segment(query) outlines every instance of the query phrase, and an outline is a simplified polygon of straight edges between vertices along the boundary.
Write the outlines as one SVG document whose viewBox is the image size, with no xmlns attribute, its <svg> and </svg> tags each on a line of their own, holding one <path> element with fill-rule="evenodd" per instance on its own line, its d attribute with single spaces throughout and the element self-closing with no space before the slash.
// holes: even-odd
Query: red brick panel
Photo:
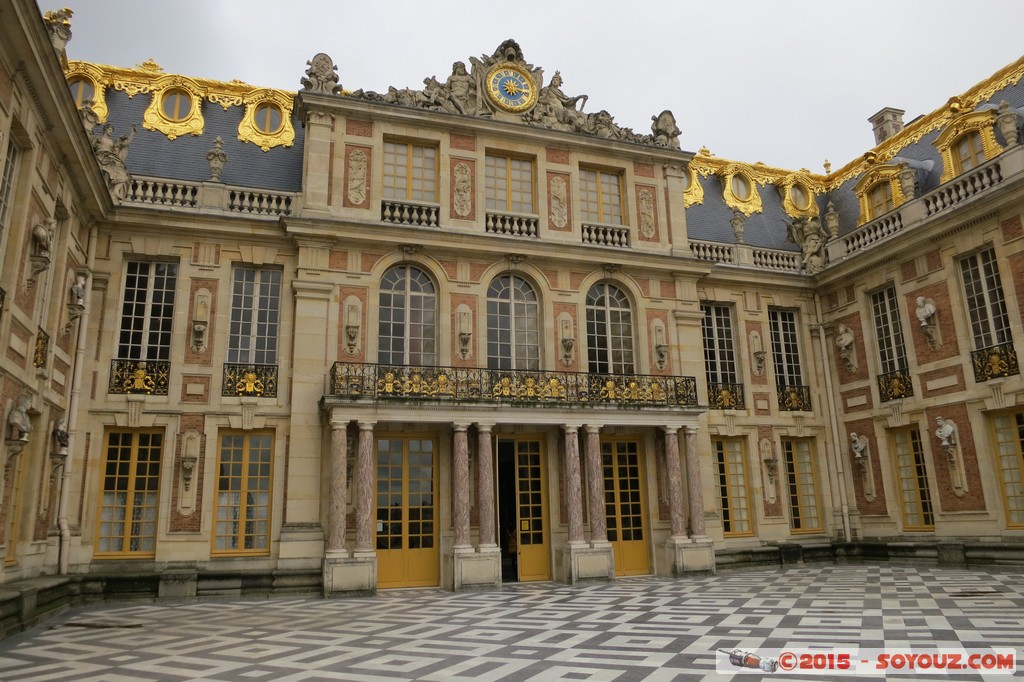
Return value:
<svg viewBox="0 0 1024 682">
<path fill-rule="evenodd" d="M 868 419 L 846 422 L 846 439 L 845 444 L 841 449 L 844 460 L 844 469 L 849 472 L 854 488 L 854 506 L 863 515 L 884 515 L 888 513 L 886 506 L 882 472 L 881 451 L 872 420 Z M 853 432 L 868 439 L 868 450 L 874 487 L 874 497 L 873 501 L 868 501 L 864 494 L 864 476 L 860 467 L 855 461 L 850 445 L 850 436 Z"/>
<path fill-rule="evenodd" d="M 932 470 L 933 481 L 939 492 L 939 504 L 936 511 L 952 512 L 965 511 L 982 511 L 986 509 L 983 493 L 977 455 L 978 447 L 974 441 L 966 404 L 957 403 L 927 410 L 927 422 L 922 429 L 922 438 L 931 452 L 933 465 Z M 968 490 L 962 497 L 956 495 L 951 480 L 951 464 L 939 438 L 935 434 L 937 416 L 953 420 L 957 427 L 956 447 L 960 449 L 964 465 L 963 478 L 966 482 Z"/>
</svg>

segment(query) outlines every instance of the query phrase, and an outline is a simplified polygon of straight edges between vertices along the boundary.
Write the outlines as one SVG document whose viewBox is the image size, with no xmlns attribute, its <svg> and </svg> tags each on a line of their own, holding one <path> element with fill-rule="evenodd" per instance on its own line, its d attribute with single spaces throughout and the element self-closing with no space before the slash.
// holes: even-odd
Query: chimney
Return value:
<svg viewBox="0 0 1024 682">
<path fill-rule="evenodd" d="M 875 138 L 875 144 L 877 145 L 901 131 L 904 126 L 902 118 L 906 111 L 888 107 L 882 109 L 867 120 L 872 124 Z"/>
</svg>

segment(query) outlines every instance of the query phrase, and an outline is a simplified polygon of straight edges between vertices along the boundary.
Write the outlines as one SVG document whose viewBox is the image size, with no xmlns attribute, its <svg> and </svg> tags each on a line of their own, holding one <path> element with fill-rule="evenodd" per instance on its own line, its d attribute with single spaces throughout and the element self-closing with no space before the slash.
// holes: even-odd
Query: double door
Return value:
<svg viewBox="0 0 1024 682">
<path fill-rule="evenodd" d="M 497 537 L 502 559 L 502 580 L 507 581 L 538 581 L 551 579 L 550 532 L 546 500 L 546 461 L 541 439 L 525 438 L 508 439 L 499 437 L 496 444 L 497 458 L 497 508 L 498 514 Z"/>
</svg>

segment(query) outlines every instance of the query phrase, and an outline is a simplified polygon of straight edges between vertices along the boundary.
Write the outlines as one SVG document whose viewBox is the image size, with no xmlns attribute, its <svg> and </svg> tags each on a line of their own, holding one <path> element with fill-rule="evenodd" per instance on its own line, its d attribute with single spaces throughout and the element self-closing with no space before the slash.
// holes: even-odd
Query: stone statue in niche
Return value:
<svg viewBox="0 0 1024 682">
<path fill-rule="evenodd" d="M 839 324 L 837 328 L 837 332 L 835 340 L 836 345 L 839 350 L 840 357 L 844 360 L 848 371 L 853 372 L 856 368 L 854 350 L 854 333 L 849 327 L 843 324 Z"/>
<path fill-rule="evenodd" d="M 300 82 L 305 91 L 322 94 L 337 94 L 342 90 L 337 72 L 337 68 L 330 56 L 324 53 L 318 53 L 311 60 L 307 61 L 308 68 Z"/>
<path fill-rule="evenodd" d="M 85 275 L 79 274 L 76 277 L 75 283 L 71 287 L 71 294 L 72 302 L 76 305 L 85 305 L 86 287 L 87 280 Z"/>
<path fill-rule="evenodd" d="M 916 300 L 916 308 L 915 313 L 922 327 L 928 327 L 934 323 L 934 317 L 937 311 L 934 301 L 931 299 L 920 295 Z"/>
<path fill-rule="evenodd" d="M 102 172 L 107 183 L 108 189 L 115 200 L 121 200 L 127 196 L 130 177 L 126 168 L 126 160 L 128 148 L 136 133 L 134 124 L 128 134 L 117 139 L 113 138 L 113 126 L 109 123 L 105 123 L 102 134 L 93 140 L 93 149 Z"/>
<path fill-rule="evenodd" d="M 676 149 L 680 149 L 679 136 L 681 132 L 678 128 L 673 113 L 669 110 L 664 110 L 660 115 L 651 117 L 653 122 L 651 126 L 655 144 Z"/>
<path fill-rule="evenodd" d="M 956 445 L 956 435 L 957 431 L 956 424 L 951 420 L 938 416 L 936 420 L 937 427 L 934 435 L 939 439 L 941 447 L 952 447 Z"/>
<path fill-rule="evenodd" d="M 868 440 L 866 436 L 857 434 L 856 432 L 851 432 L 850 437 L 851 444 L 850 446 L 855 462 L 863 465 L 867 456 Z"/>
<path fill-rule="evenodd" d="M 58 450 L 67 448 L 69 443 L 69 435 L 67 429 L 67 423 L 64 418 L 60 418 L 54 427 L 53 434 L 54 442 Z"/>
<path fill-rule="evenodd" d="M 8 440 L 27 442 L 32 428 L 28 412 L 31 407 L 32 399 L 31 394 L 25 393 L 17 398 L 8 415 L 7 421 L 8 433 Z"/>
<path fill-rule="evenodd" d="M 36 224 L 32 229 L 32 256 L 44 259 L 48 261 L 52 258 L 52 246 L 56 231 L 56 221 L 51 218 L 42 223 Z"/>
<path fill-rule="evenodd" d="M 227 155 L 223 150 L 223 141 L 221 137 L 217 136 L 214 141 L 214 146 L 206 154 L 209 164 L 210 178 L 211 182 L 220 182 L 220 176 L 227 159 Z"/>
</svg>

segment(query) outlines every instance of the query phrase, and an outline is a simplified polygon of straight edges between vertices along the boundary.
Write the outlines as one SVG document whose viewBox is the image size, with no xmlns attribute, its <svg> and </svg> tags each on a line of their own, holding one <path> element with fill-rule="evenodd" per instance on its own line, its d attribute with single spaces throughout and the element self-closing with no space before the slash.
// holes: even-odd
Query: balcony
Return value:
<svg viewBox="0 0 1024 682">
<path fill-rule="evenodd" d="M 171 364 L 167 361 L 138 360 L 124 359 L 111 360 L 110 376 L 107 393 L 118 394 L 167 395 Z"/>
<path fill-rule="evenodd" d="M 914 396 L 912 381 L 908 370 L 904 368 L 879 375 L 877 378 L 880 402 L 887 402 L 893 400 L 910 397 Z"/>
<path fill-rule="evenodd" d="M 221 396 L 248 396 L 273 398 L 277 396 L 278 366 L 261 364 L 241 364 L 225 363 L 223 367 Z"/>
<path fill-rule="evenodd" d="M 630 231 L 628 227 L 597 224 L 591 223 L 582 223 L 582 243 L 587 244 L 620 248 L 630 248 Z"/>
<path fill-rule="evenodd" d="M 741 409 L 745 409 L 744 386 L 742 383 L 732 383 L 714 382 L 708 381 L 708 400 L 710 408 L 720 410 L 733 409 L 737 410 Z"/>
<path fill-rule="evenodd" d="M 394 224 L 427 227 L 439 227 L 440 206 L 434 204 L 426 204 L 403 202 L 387 199 L 381 201 L 381 221 Z"/>
<path fill-rule="evenodd" d="M 811 400 L 810 387 L 805 385 L 793 385 L 789 386 L 782 386 L 777 394 L 778 406 L 781 411 L 812 411 L 812 404 Z"/>
<path fill-rule="evenodd" d="M 992 346 L 972 352 L 971 356 L 974 369 L 975 381 L 981 383 L 997 378 L 1016 375 L 1020 373 L 1017 357 L 1012 342 L 1009 342 Z"/>
<path fill-rule="evenodd" d="M 694 377 L 675 376 L 589 374 L 570 372 L 391 365 L 336 362 L 330 372 L 329 396 L 344 399 L 450 401 L 496 404 L 591 406 L 600 405 L 674 407 L 697 407 L 696 384 Z"/>
<path fill-rule="evenodd" d="M 485 228 L 487 233 L 518 237 L 538 238 L 538 228 L 538 220 L 536 216 L 518 215 L 514 214 L 487 212 Z"/>
</svg>

